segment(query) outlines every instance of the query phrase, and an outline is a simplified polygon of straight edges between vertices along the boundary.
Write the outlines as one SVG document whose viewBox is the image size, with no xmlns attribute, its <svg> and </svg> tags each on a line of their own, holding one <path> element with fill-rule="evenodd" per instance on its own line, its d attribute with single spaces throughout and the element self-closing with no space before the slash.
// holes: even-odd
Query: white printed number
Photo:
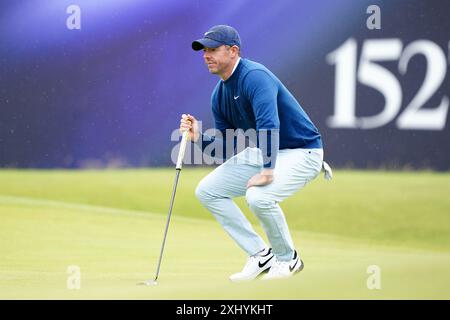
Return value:
<svg viewBox="0 0 450 320">
<path fill-rule="evenodd" d="M 399 74 L 406 74 L 409 61 L 414 55 L 421 54 L 427 59 L 427 69 L 424 81 L 416 94 L 396 120 L 396 126 L 401 129 L 441 130 L 445 127 L 449 105 L 449 100 L 448 96 L 443 96 L 439 105 L 433 108 L 421 109 L 439 88 L 446 76 L 446 57 L 441 48 L 433 42 L 428 40 L 418 40 L 411 43 L 404 48 L 401 39 L 370 39 L 363 42 L 361 55 L 358 68 L 356 64 L 357 54 L 357 43 L 355 39 L 350 38 L 334 51 L 327 55 L 328 64 L 336 65 L 335 80 L 335 97 L 334 114 L 328 120 L 328 126 L 335 128 L 350 128 L 371 129 L 381 127 L 392 121 L 399 113 L 402 103 L 402 91 L 398 79 L 388 70 L 376 62 L 398 60 Z M 380 92 L 385 97 L 385 104 L 382 111 L 377 115 L 361 117 L 357 117 L 355 113 L 356 103 L 356 81 Z"/>
</svg>

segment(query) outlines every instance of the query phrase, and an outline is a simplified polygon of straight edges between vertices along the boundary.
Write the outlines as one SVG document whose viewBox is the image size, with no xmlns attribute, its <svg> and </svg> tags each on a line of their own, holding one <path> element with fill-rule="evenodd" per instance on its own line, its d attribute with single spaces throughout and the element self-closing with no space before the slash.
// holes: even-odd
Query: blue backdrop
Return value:
<svg viewBox="0 0 450 320">
<path fill-rule="evenodd" d="M 209 74 L 203 62 L 201 53 L 192 51 L 191 43 L 215 24 L 230 24 L 241 33 L 243 56 L 264 64 L 278 76 L 298 99 L 324 136 L 326 160 L 336 167 L 379 168 L 429 168 L 447 171 L 450 167 L 448 115 L 450 23 L 447 16 L 450 9 L 449 1 L 408 1 L 322 0 L 318 1 L 256 0 L 200 0 L 196 1 L 166 0 L 73 0 L 31 0 L 25 1 L 1 1 L 0 6 L 0 167 L 26 167 L 157 166 L 171 164 L 171 151 L 176 142 L 171 141 L 171 132 L 178 127 L 181 113 L 191 113 L 203 121 L 203 128 L 213 127 L 209 96 L 218 78 Z M 380 8 L 381 29 L 370 29 L 366 21 L 377 12 L 367 10 L 371 4 Z"/>
</svg>

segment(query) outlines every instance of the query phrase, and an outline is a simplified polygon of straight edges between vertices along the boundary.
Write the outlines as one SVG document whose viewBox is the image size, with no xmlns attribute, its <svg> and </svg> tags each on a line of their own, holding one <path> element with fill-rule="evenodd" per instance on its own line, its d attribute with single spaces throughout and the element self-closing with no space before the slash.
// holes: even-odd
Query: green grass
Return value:
<svg viewBox="0 0 450 320">
<path fill-rule="evenodd" d="M 271 282 L 258 281 L 242 284 L 229 284 L 228 275 L 240 269 L 245 261 L 245 256 L 195 198 L 195 186 L 211 169 L 186 168 L 181 175 L 159 283 L 157 287 L 139 287 L 134 283 L 154 276 L 175 173 L 173 169 L 76 171 L 48 170 L 0 170 L 0 299 L 232 299 L 450 299 L 450 174 L 425 172 L 336 171 L 333 182 L 327 182 L 320 177 L 282 204 L 295 241 L 305 263 L 305 270 L 291 279 Z M 78 265 L 81 270 L 81 290 L 68 290 L 66 286 L 69 265 Z M 375 264 L 381 268 L 381 290 L 368 290 L 366 283 L 369 276 L 366 268 Z M 262 235 L 263 231 L 241 197 L 237 202 Z"/>
</svg>

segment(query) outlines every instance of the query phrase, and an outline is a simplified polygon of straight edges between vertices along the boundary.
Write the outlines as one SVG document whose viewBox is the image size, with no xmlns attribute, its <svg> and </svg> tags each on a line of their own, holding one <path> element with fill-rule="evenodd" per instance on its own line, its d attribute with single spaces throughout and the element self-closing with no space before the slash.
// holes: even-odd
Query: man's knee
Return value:
<svg viewBox="0 0 450 320">
<path fill-rule="evenodd" d="M 195 190 L 195 194 L 196 196 L 200 201 L 200 202 L 204 203 L 208 202 L 208 201 L 216 198 L 214 191 L 215 189 L 211 179 L 208 179 L 208 176 L 207 176 L 201 180 L 197 186 Z"/>
<path fill-rule="evenodd" d="M 260 191 L 258 187 L 249 187 L 251 188 L 247 189 L 246 195 L 246 199 L 247 203 L 252 211 L 257 211 L 263 209 L 267 209 L 272 208 L 276 206 L 276 202 L 272 200 L 268 199 L 267 195 L 266 195 Z"/>
<path fill-rule="evenodd" d="M 206 201 L 208 196 L 208 191 L 205 183 L 204 180 L 201 180 L 197 186 L 195 190 L 195 194 L 196 196 L 202 203 Z"/>
</svg>

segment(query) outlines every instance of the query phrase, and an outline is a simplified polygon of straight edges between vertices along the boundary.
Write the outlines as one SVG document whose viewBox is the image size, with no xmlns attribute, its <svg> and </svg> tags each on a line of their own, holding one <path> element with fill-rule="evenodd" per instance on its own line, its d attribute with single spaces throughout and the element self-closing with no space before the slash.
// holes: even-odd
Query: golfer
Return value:
<svg viewBox="0 0 450 320">
<path fill-rule="evenodd" d="M 249 281 L 266 271 L 263 279 L 287 278 L 304 268 L 300 253 L 295 247 L 283 212 L 278 204 L 302 188 L 320 173 L 324 165 L 321 135 L 306 113 L 294 97 L 275 75 L 262 65 L 248 59 L 242 58 L 240 53 L 241 43 L 238 32 L 230 26 L 220 25 L 213 27 L 205 33 L 203 38 L 192 42 L 192 48 L 196 51 L 203 50 L 203 57 L 210 73 L 218 75 L 220 79 L 212 94 L 212 110 L 215 122 L 215 127 L 221 135 L 210 137 L 199 131 L 198 119 L 189 114 L 183 114 L 180 123 L 180 131 L 189 130 L 189 139 L 204 148 L 213 143 L 225 145 L 226 129 L 256 130 L 256 147 L 249 147 L 230 158 L 201 180 L 196 189 L 196 195 L 201 202 L 215 217 L 225 230 L 248 255 L 247 263 L 241 271 L 230 276 L 231 281 Z M 261 223 L 269 241 L 269 245 L 257 234 L 238 206 L 231 199 L 245 195 L 249 207 Z M 331 177 L 331 169 L 327 167 L 326 176 Z"/>
</svg>

